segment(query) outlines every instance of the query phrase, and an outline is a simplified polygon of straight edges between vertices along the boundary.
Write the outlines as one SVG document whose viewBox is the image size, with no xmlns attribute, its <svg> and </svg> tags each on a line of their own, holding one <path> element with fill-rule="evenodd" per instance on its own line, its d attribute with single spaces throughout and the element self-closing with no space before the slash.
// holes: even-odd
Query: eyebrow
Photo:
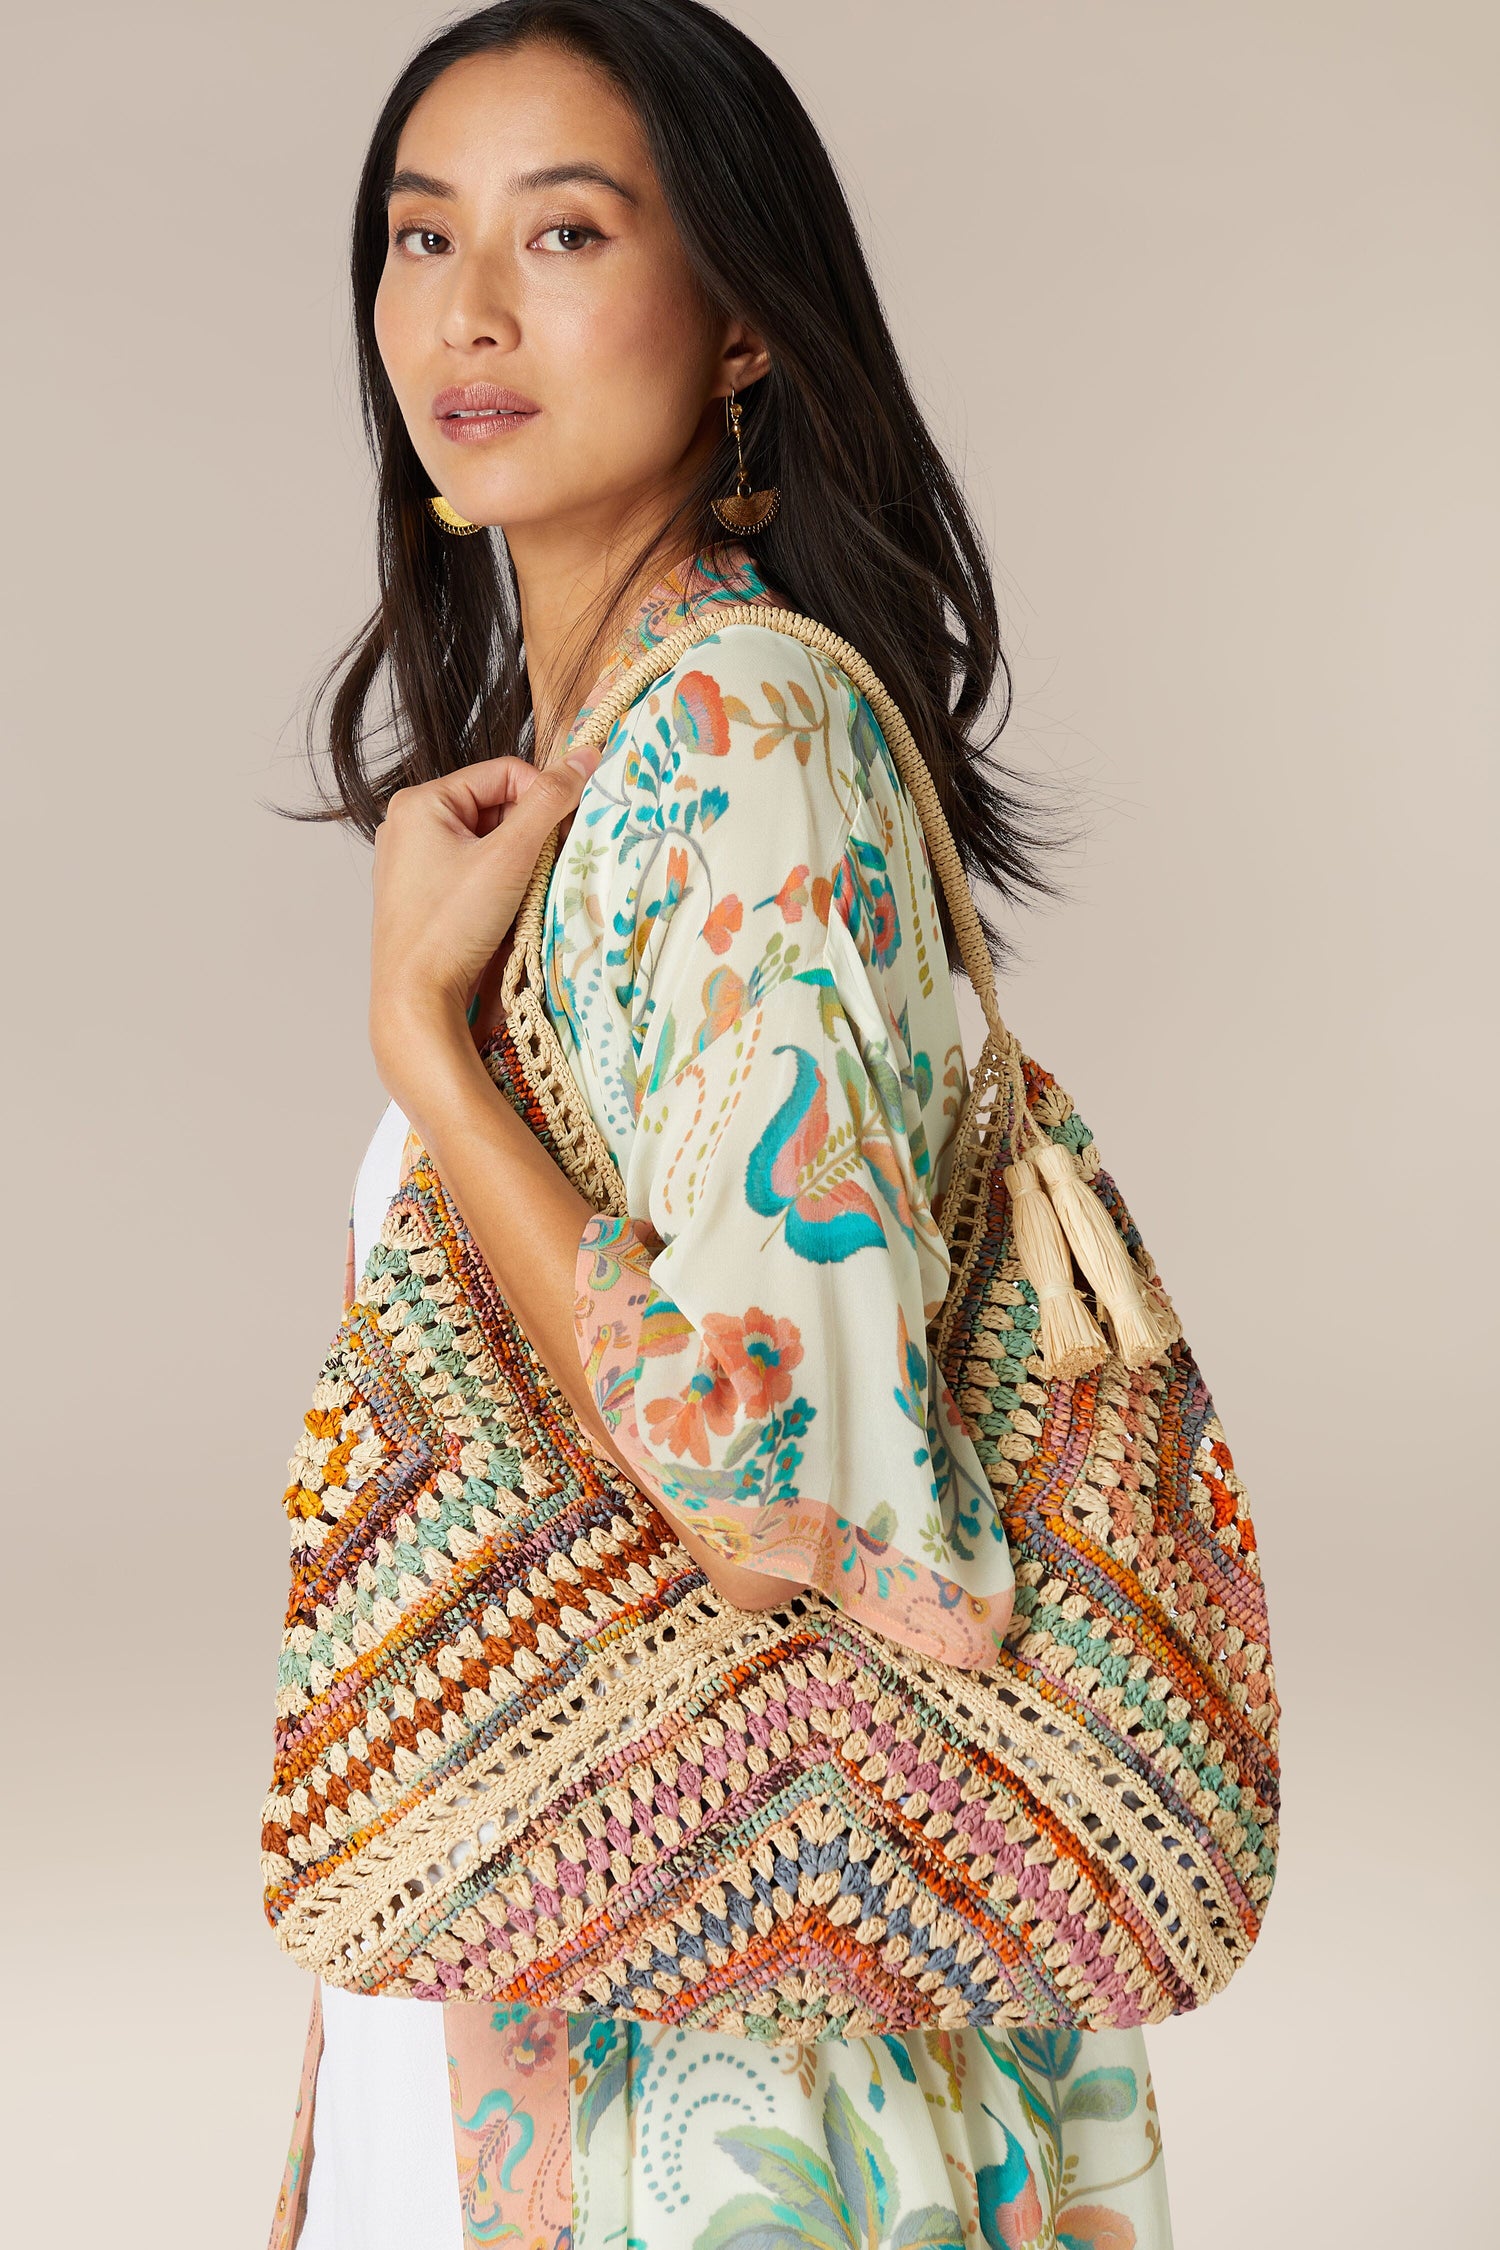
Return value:
<svg viewBox="0 0 1500 2250">
<path fill-rule="evenodd" d="M 510 183 L 512 192 L 521 193 L 542 190 L 579 181 L 600 185 L 629 203 L 636 204 L 637 198 L 629 189 L 601 166 L 585 160 L 576 160 L 540 168 L 514 177 Z"/>
<path fill-rule="evenodd" d="M 535 192 L 579 181 L 602 186 L 633 206 L 638 200 L 631 190 L 600 166 L 585 160 L 573 160 L 535 169 L 513 177 L 508 184 L 511 193 Z M 401 169 L 394 174 L 386 191 L 387 204 L 399 194 L 408 193 L 447 200 L 456 199 L 457 191 L 449 182 L 409 169 Z"/>
<path fill-rule="evenodd" d="M 457 192 L 450 184 L 434 177 L 409 169 L 402 169 L 394 174 L 386 189 L 386 203 L 390 202 L 397 194 L 410 193 L 452 200 Z"/>
</svg>

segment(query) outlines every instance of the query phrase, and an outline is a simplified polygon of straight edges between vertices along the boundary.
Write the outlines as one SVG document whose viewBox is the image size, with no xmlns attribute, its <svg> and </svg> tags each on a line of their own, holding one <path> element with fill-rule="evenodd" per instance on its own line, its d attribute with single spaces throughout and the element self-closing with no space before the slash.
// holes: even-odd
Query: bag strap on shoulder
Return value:
<svg viewBox="0 0 1500 2250">
<path fill-rule="evenodd" d="M 964 968 L 980 1004 L 990 1033 L 1016 1079 L 1015 1092 L 1019 1110 L 1026 1111 L 1020 1047 L 1000 1015 L 993 966 L 963 865 L 929 769 L 895 700 L 860 653 L 827 626 L 797 612 L 762 604 L 710 604 L 632 665 L 578 729 L 573 746 L 603 747 L 612 729 L 637 700 L 691 650 L 730 625 L 751 623 L 791 636 L 824 657 L 846 675 L 871 708 L 917 810 L 950 911 Z"/>
<path fill-rule="evenodd" d="M 942 1221 L 946 1238 L 965 1272 L 986 1246 L 992 1169 L 1000 1163 L 1015 1217 L 1017 1261 L 1036 1293 L 1041 1316 L 1040 1343 L 1047 1378 L 1073 1378 L 1093 1371 L 1107 1356 L 1106 1340 L 1073 1281 L 1074 1260 L 1090 1282 L 1127 1369 L 1164 1357 L 1182 1331 L 1164 1297 L 1148 1289 L 1111 1220 L 1078 1175 L 1076 1159 L 1053 1144 L 1029 1109 L 1023 1051 L 999 1013 L 994 973 L 969 884 L 929 770 L 895 700 L 859 652 L 823 624 L 774 605 L 709 604 L 635 663 L 578 727 L 571 741 L 600 749 L 626 711 L 691 650 L 727 626 L 752 622 L 797 639 L 844 673 L 872 710 L 919 816 L 951 913 L 963 963 L 983 1010 L 989 1035 L 974 1071 L 954 1139 L 955 1210 Z M 556 843 L 555 828 L 543 846 L 516 918 L 514 945 L 502 977 L 502 996 L 528 1076 L 558 1129 L 566 1127 L 578 1183 L 600 1203 L 622 1211 L 624 1195 L 608 1148 L 571 1078 L 542 1002 L 541 932 Z M 939 1324 L 942 1337 L 960 1295 L 951 1288 Z"/>
</svg>

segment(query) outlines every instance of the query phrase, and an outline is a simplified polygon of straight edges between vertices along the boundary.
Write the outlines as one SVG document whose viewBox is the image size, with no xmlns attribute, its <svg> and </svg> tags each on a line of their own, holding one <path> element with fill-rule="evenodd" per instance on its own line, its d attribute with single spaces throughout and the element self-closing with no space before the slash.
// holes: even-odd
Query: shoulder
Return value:
<svg viewBox="0 0 1500 2250">
<path fill-rule="evenodd" d="M 721 761 L 720 780 L 732 772 L 765 791 L 831 799 L 848 826 L 871 795 L 899 787 L 893 760 L 869 705 L 833 657 L 785 628 L 760 621 L 752 611 L 694 645 L 637 698 L 612 729 L 605 751 L 628 748 L 645 753 L 645 765 L 631 761 L 636 779 L 655 784 L 663 757 L 672 759 L 683 787 L 693 773 L 704 780 Z"/>
<path fill-rule="evenodd" d="M 689 649 L 616 720 L 580 803 L 580 821 L 597 841 L 598 927 L 622 933 L 638 986 L 684 984 L 695 992 L 712 976 L 717 991 L 758 996 L 789 973 L 820 959 L 844 863 L 879 826 L 855 743 L 857 700 L 847 679 L 792 633 L 749 620 L 725 625 Z"/>
</svg>

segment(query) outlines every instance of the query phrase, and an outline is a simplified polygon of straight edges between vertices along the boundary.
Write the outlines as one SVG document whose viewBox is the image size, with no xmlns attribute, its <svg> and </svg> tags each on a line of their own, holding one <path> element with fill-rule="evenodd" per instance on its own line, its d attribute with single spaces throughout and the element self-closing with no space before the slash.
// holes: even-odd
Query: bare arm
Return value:
<svg viewBox="0 0 1500 2250">
<path fill-rule="evenodd" d="M 511 921 L 546 827 L 577 800 L 582 777 L 552 768 L 544 775 L 506 758 L 400 793 L 380 831 L 376 865 L 376 924 L 372 951 L 371 1044 L 383 1081 L 414 1127 L 503 1293 L 590 1439 L 657 1508 L 718 1591 L 747 1611 L 777 1607 L 800 1588 L 793 1582 L 724 1561 L 644 1487 L 609 1436 L 580 1365 L 573 1324 L 576 1249 L 592 1208 L 500 1093 L 482 1061 L 467 1020 L 467 996 Z M 469 825 L 489 768 L 522 768 L 498 779 L 519 793 L 500 828 L 478 838 Z M 489 855 L 478 886 L 483 907 L 464 919 L 465 850 Z M 457 904 L 460 921 L 477 922 L 477 936 L 444 946 L 442 926 Z"/>
</svg>

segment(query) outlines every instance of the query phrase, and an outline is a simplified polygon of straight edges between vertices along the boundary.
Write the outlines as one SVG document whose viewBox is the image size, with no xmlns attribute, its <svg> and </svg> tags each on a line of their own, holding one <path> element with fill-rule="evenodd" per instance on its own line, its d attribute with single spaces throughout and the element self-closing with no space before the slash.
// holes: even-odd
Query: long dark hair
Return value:
<svg viewBox="0 0 1500 2250">
<path fill-rule="evenodd" d="M 1043 828 L 1011 773 L 984 761 L 1008 714 L 1011 689 L 987 558 L 962 493 L 928 431 L 904 374 L 840 183 L 814 125 L 780 71 L 731 21 L 693 0 L 500 0 L 443 29 L 408 62 L 385 101 L 363 166 L 353 215 L 351 277 L 363 421 L 378 468 L 379 605 L 321 682 L 309 720 L 309 747 L 318 760 L 325 709 L 331 784 L 306 818 L 345 820 L 370 839 L 394 790 L 501 752 L 530 755 L 532 706 L 520 649 L 517 586 L 502 540 L 446 536 L 424 506 L 433 486 L 412 447 L 375 341 L 374 304 L 387 252 L 386 195 L 403 126 L 419 98 L 458 60 L 528 42 L 548 41 L 601 67 L 634 107 L 689 262 L 714 308 L 744 318 L 767 342 L 772 369 L 746 396 L 745 439 L 751 483 L 780 486 L 781 511 L 753 545 L 764 578 L 793 606 L 826 623 L 859 649 L 894 695 L 923 751 L 967 869 L 1010 901 L 1051 888 L 1036 864 Z M 722 539 L 708 503 L 733 482 L 727 438 L 672 526 L 684 554 Z M 998 953 L 1005 945 L 986 915 L 986 936 Z"/>
</svg>

